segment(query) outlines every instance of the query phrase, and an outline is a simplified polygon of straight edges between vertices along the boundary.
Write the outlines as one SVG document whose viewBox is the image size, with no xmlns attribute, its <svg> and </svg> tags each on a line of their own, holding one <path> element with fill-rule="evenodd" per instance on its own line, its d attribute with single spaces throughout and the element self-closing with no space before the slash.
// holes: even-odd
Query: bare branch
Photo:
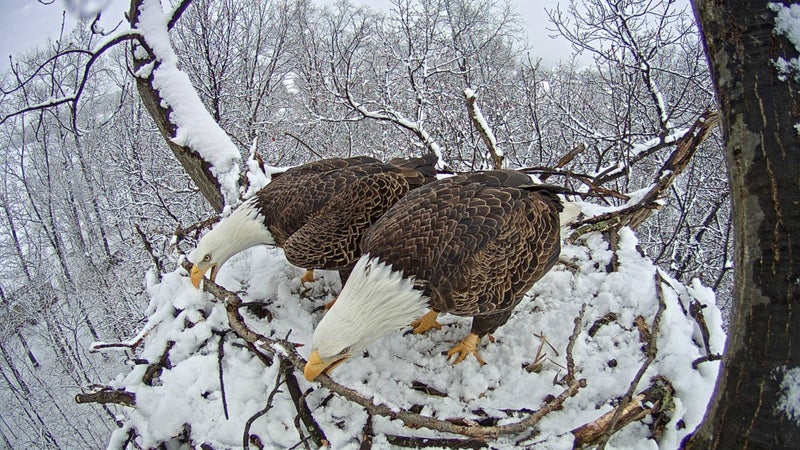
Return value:
<svg viewBox="0 0 800 450">
<path fill-rule="evenodd" d="M 46 65 L 66 55 L 76 53 L 89 55 L 89 59 L 85 64 L 78 86 L 75 92 L 69 95 L 51 99 L 45 101 L 34 105 L 30 105 L 26 107 L 3 116 L 0 120 L 0 125 L 12 118 L 28 112 L 46 109 L 68 103 L 71 104 L 72 112 L 76 111 L 79 100 L 88 80 L 90 72 L 94 64 L 100 56 L 113 47 L 118 44 L 130 40 L 141 39 L 141 35 L 136 30 L 129 30 L 111 39 L 94 51 L 78 50 L 68 50 L 53 56 L 44 63 L 27 79 L 9 92 L 13 92 L 32 80 L 38 72 Z M 73 113 L 73 121 L 77 115 Z M 78 130 L 75 126 L 73 122 L 73 129 Z"/>
<path fill-rule="evenodd" d="M 176 25 L 182 15 L 191 4 L 193 0 L 182 0 L 181 3 L 176 6 L 171 15 L 167 26 L 170 30 Z"/>
<path fill-rule="evenodd" d="M 623 226 L 630 226 L 635 228 L 650 216 L 653 210 L 659 207 L 659 200 L 676 179 L 688 165 L 701 144 L 718 122 L 718 116 L 716 112 L 706 110 L 678 142 L 675 150 L 665 162 L 657 173 L 655 181 L 649 191 L 637 202 L 622 209 L 588 218 L 578 223 L 579 228 L 566 240 L 573 243 L 580 235 L 590 231 L 617 229 Z M 587 224 L 588 228 L 580 227 Z"/>
<path fill-rule="evenodd" d="M 651 386 L 630 400 L 616 407 L 593 422 L 585 424 L 570 431 L 574 436 L 574 448 L 580 448 L 598 443 L 603 436 L 610 435 L 623 428 L 630 423 L 641 420 L 650 415 L 663 414 L 673 408 L 672 396 L 674 393 L 674 389 L 669 381 L 662 377 L 655 377 Z"/>
</svg>

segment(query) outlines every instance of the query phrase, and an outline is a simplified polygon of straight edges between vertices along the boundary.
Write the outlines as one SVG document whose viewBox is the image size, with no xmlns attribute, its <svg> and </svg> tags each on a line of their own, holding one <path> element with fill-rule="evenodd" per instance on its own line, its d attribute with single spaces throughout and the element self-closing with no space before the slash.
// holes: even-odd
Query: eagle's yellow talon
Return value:
<svg viewBox="0 0 800 450">
<path fill-rule="evenodd" d="M 316 281 L 314 277 L 314 274 L 312 269 L 307 269 L 303 276 L 302 276 L 300 280 L 303 285 L 305 285 L 305 283 L 312 283 Z"/>
<path fill-rule="evenodd" d="M 416 320 L 410 324 L 413 328 L 413 334 L 422 334 L 434 328 L 438 330 L 442 328 L 442 326 L 437 320 L 438 312 L 431 310 L 424 315 L 420 319 Z"/>
<path fill-rule="evenodd" d="M 477 334 L 471 333 L 449 350 L 447 354 L 448 360 L 451 356 L 456 355 L 456 357 L 452 364 L 457 364 L 465 360 L 466 357 L 470 354 L 474 355 L 479 364 L 484 365 L 485 361 L 479 356 L 477 349 L 481 339 Z"/>
<path fill-rule="evenodd" d="M 336 302 L 338 298 L 338 295 L 337 297 L 330 301 L 324 304 L 324 310 L 327 311 L 331 309 Z"/>
</svg>

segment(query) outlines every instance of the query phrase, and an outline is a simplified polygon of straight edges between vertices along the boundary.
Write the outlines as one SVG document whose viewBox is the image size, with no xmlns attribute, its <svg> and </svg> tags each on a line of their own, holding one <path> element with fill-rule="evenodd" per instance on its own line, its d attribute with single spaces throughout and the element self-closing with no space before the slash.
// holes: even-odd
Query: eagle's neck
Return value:
<svg viewBox="0 0 800 450">
<path fill-rule="evenodd" d="M 275 240 L 265 224 L 265 218 L 256 201 L 251 199 L 245 202 L 217 225 L 209 234 L 215 233 L 214 238 L 218 239 L 220 246 L 227 249 L 226 253 L 231 256 L 257 245 L 275 245 Z"/>
<path fill-rule="evenodd" d="M 367 254 L 359 259 L 335 303 L 322 320 L 315 331 L 315 342 L 318 335 L 338 341 L 337 335 L 353 344 L 353 351 L 363 350 L 371 343 L 381 337 L 410 324 L 424 314 L 427 308 L 429 299 L 419 290 L 414 288 L 413 279 L 404 277 L 400 270 L 395 270 L 390 266 Z M 326 345 L 323 341 L 319 345 Z"/>
</svg>

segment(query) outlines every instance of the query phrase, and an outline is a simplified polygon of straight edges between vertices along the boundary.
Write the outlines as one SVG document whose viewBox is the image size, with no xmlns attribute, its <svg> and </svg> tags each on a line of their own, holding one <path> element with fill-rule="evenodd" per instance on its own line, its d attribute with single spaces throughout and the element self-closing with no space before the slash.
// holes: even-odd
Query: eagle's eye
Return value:
<svg viewBox="0 0 800 450">
<path fill-rule="evenodd" d="M 212 258 L 211 254 L 207 254 L 203 257 L 202 261 L 205 262 L 210 262 Z"/>
<path fill-rule="evenodd" d="M 342 356 L 348 353 L 350 348 L 349 346 L 341 350 L 336 356 Z"/>
</svg>

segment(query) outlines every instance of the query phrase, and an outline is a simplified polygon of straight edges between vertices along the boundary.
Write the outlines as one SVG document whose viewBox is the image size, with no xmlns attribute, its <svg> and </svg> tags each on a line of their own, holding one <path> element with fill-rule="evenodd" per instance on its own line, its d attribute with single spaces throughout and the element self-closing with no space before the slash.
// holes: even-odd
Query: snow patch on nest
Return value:
<svg viewBox="0 0 800 450">
<path fill-rule="evenodd" d="M 564 390 L 553 381 L 565 375 L 567 345 L 580 309 L 586 305 L 573 353 L 577 379 L 585 378 L 588 385 L 537 424 L 535 437 L 525 442 L 544 449 L 573 448 L 571 430 L 593 421 L 612 409 L 612 402 L 623 395 L 646 357 L 635 321 L 641 315 L 650 326 L 659 307 L 655 265 L 637 252 L 634 232 L 624 229 L 620 234 L 616 271 L 608 272 L 614 254 L 598 234 L 589 234 L 577 244 L 564 246 L 562 256 L 572 267 L 560 264 L 536 284 L 505 325 L 495 332 L 496 343 L 482 343 L 481 354 L 487 364 L 481 367 L 472 356 L 459 365 L 450 365 L 443 353 L 469 332 L 470 319 L 447 315 L 439 316 L 445 327 L 418 336 L 396 332 L 370 345 L 367 357 L 355 357 L 332 372 L 333 379 L 395 409 L 422 409 L 420 413 L 441 419 L 477 419 L 490 415 L 501 424 L 514 422 Z M 141 382 L 147 365 L 132 364 L 130 372 L 118 376 L 110 385 L 136 393 L 137 408 L 122 410 L 124 426 L 111 436 L 111 448 L 124 441 L 129 429 L 135 429 L 139 446 L 150 447 L 176 439 L 189 424 L 193 444 L 240 448 L 246 421 L 264 407 L 278 377 L 278 363 L 266 368 L 229 329 L 224 307 L 193 288 L 183 270 L 176 270 L 148 289 L 152 297 L 148 334 L 135 358 L 158 361 L 170 340 L 174 343 L 169 353 L 170 364 L 150 386 Z M 707 355 L 699 327 L 688 313 L 691 300 L 701 302 L 710 333 L 710 352 L 721 353 L 724 343 L 721 317 L 712 291 L 695 280 L 686 286 L 665 276 L 661 291 L 665 307 L 660 322 L 656 356 L 634 393 L 647 389 L 653 376 L 664 376 L 675 388 L 673 411 L 658 443 L 651 438 L 646 419 L 629 425 L 612 436 L 607 448 L 678 448 L 682 438 L 700 424 L 715 384 L 720 362 L 705 362 L 692 369 L 692 361 Z M 241 309 L 249 327 L 265 335 L 304 344 L 300 352 L 307 357 L 313 331 L 323 313 L 313 311 L 340 290 L 337 273 L 318 271 L 312 297 L 298 295 L 304 290 L 299 281 L 303 271 L 288 264 L 279 249 L 260 247 L 238 254 L 219 272 L 218 283 L 240 294 L 243 301 L 263 304 L 274 314 L 271 323 Z M 334 449 L 357 449 L 367 414 L 360 407 L 306 381 L 297 373 L 302 389 L 315 388 L 306 400 Z M 258 435 L 267 448 L 290 448 L 300 441 L 294 422 L 297 412 L 284 386 L 274 397 L 270 411 L 253 422 L 250 433 Z M 439 436 L 435 431 L 406 429 L 400 422 L 375 418 L 373 448 L 391 448 L 384 435 Z M 222 363 L 228 418 L 224 417 L 218 365 L 219 332 L 225 333 Z M 547 338 L 540 372 L 528 372 L 524 367 L 532 363 L 542 339 Z M 521 436 L 507 436 L 491 442 L 492 448 L 512 449 Z M 410 388 L 418 382 L 445 394 L 437 397 Z M 617 318 L 600 325 L 589 336 L 589 329 L 610 312 Z"/>
</svg>

